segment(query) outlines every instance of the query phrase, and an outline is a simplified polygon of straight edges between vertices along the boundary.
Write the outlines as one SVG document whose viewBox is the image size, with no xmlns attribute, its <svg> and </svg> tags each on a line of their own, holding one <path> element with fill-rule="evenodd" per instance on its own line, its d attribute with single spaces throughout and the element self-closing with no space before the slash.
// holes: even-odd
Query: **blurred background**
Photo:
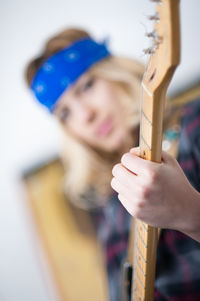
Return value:
<svg viewBox="0 0 200 301">
<path fill-rule="evenodd" d="M 110 48 L 114 54 L 137 58 L 145 63 L 147 58 L 143 55 L 143 49 L 148 47 L 150 42 L 145 36 L 145 32 L 150 31 L 152 25 L 145 17 L 154 13 L 154 4 L 146 0 L 103 0 L 99 1 L 85 0 L 59 0 L 55 1 L 39 0 L 1 0 L 0 5 L 0 85 L 1 89 L 0 130 L 0 157 L 1 161 L 0 170 L 0 301 L 40 301 L 59 300 L 58 294 L 50 268 L 33 223 L 33 219 L 27 204 L 27 194 L 23 184 L 22 177 L 29 169 L 53 158 L 57 157 L 62 146 L 62 135 L 56 122 L 46 111 L 41 109 L 32 96 L 26 86 L 24 78 L 24 68 L 28 61 L 39 52 L 43 45 L 43 41 L 56 32 L 69 26 L 80 27 L 90 31 L 97 40 L 108 39 Z M 181 0 L 180 6 L 181 10 L 181 36 L 182 54 L 181 63 L 176 72 L 169 89 L 169 94 L 173 95 L 195 83 L 200 81 L 200 20 L 199 16 L 200 6 L 200 0 Z"/>
</svg>

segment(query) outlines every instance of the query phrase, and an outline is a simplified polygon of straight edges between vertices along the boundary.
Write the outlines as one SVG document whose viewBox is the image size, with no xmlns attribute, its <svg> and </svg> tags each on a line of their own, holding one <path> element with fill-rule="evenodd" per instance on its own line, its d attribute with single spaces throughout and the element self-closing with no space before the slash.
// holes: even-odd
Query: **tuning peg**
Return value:
<svg viewBox="0 0 200 301">
<path fill-rule="evenodd" d="M 148 32 L 144 35 L 148 37 L 148 38 L 152 38 L 155 44 L 157 45 L 161 43 L 162 39 L 159 35 L 158 37 L 158 34 L 156 30 L 151 31 L 153 32 Z"/>
<path fill-rule="evenodd" d="M 153 45 L 148 48 L 144 49 L 143 52 L 146 56 L 147 55 L 155 53 L 156 49 L 158 48 L 160 43 L 162 42 L 162 38 L 157 35 L 157 32 L 154 33 L 154 32 L 150 33 L 148 35 L 148 33 L 145 35 L 152 37 L 153 39 Z"/>
<path fill-rule="evenodd" d="M 156 50 L 157 47 L 154 45 L 151 47 L 147 48 L 143 50 L 143 53 L 146 55 L 154 54 Z"/>
<path fill-rule="evenodd" d="M 154 29 L 152 32 L 148 32 L 144 35 L 147 37 L 151 38 L 156 39 L 157 37 L 158 36 L 156 31 Z"/>
<path fill-rule="evenodd" d="M 151 20 L 158 22 L 160 19 L 158 12 L 157 11 L 155 15 L 148 16 L 148 19 Z"/>
<path fill-rule="evenodd" d="M 152 2 L 161 3 L 163 1 L 159 0 L 149 0 Z"/>
</svg>

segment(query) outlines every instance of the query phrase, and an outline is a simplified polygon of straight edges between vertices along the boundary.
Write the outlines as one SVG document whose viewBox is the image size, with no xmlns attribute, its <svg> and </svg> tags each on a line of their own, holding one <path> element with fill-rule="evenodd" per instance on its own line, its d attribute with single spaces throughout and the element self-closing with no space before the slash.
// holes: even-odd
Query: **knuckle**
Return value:
<svg viewBox="0 0 200 301">
<path fill-rule="evenodd" d="M 150 184 L 154 183 L 158 181 L 160 176 L 161 170 L 160 166 L 158 167 L 149 169 L 148 171 L 149 181 Z"/>
<path fill-rule="evenodd" d="M 153 183 L 157 181 L 159 176 L 157 171 L 155 170 L 151 170 L 150 175 L 151 182 Z"/>
<path fill-rule="evenodd" d="M 111 183 L 111 187 L 114 189 L 116 189 L 116 183 L 115 178 L 112 178 Z"/>
<path fill-rule="evenodd" d="M 122 163 L 126 163 L 129 157 L 129 153 L 126 153 L 122 156 L 121 161 Z"/>
<path fill-rule="evenodd" d="M 140 198 L 137 198 L 137 200 L 135 202 L 133 210 L 134 211 L 134 215 L 135 217 L 140 219 L 142 217 L 146 207 L 146 202 Z"/>
<path fill-rule="evenodd" d="M 144 209 L 144 208 L 146 204 L 143 200 L 140 200 L 138 203 L 138 207 L 140 210 Z"/>
<path fill-rule="evenodd" d="M 117 174 L 119 170 L 120 164 L 116 164 L 114 167 L 113 166 L 112 173 L 114 176 L 117 175 Z"/>
<path fill-rule="evenodd" d="M 143 186 L 141 192 L 141 200 L 143 200 L 143 201 L 148 199 L 150 195 L 151 191 L 150 187 L 148 186 Z"/>
<path fill-rule="evenodd" d="M 139 207 L 136 207 L 134 210 L 134 216 L 139 219 L 141 219 L 142 215 L 141 210 Z"/>
</svg>

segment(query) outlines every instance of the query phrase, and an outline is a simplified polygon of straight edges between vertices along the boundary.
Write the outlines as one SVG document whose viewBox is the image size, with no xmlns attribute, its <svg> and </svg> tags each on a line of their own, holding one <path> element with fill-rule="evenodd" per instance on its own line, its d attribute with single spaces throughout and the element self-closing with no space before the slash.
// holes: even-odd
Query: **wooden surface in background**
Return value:
<svg viewBox="0 0 200 301">
<path fill-rule="evenodd" d="M 62 183 L 64 172 L 63 168 L 59 160 L 55 160 L 38 169 L 27 174 L 24 178 L 25 185 L 28 192 L 29 202 L 38 232 L 45 250 L 52 273 L 55 279 L 55 283 L 62 301 L 78 301 L 82 300 L 87 301 L 107 301 L 107 282 L 103 261 L 102 254 L 96 239 L 90 220 L 88 213 L 72 207 L 67 201 L 63 193 L 62 187 Z"/>
</svg>

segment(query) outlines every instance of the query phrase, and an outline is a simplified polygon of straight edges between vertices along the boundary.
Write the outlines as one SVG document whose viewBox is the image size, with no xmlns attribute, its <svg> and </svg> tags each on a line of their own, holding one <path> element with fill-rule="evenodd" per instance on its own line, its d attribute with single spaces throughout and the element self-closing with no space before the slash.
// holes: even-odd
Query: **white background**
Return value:
<svg viewBox="0 0 200 301">
<path fill-rule="evenodd" d="M 145 16 L 154 13 L 154 5 L 147 0 L 43 0 L 1 0 L 0 5 L 0 130 L 0 157 L 1 161 L 0 172 L 0 301 L 44 301 L 57 300 L 43 255 L 38 250 L 38 242 L 26 210 L 26 196 L 20 183 L 20 177 L 26 169 L 41 161 L 58 153 L 61 145 L 61 135 L 55 121 L 38 105 L 29 92 L 24 81 L 24 67 L 29 60 L 39 52 L 45 39 L 59 30 L 69 26 L 83 27 L 91 32 L 97 39 L 110 38 L 110 47 L 113 53 L 134 57 L 145 62 L 142 49 L 149 46 L 149 42 L 144 36 L 145 31 L 149 31 L 151 27 Z M 195 80 L 200 79 L 200 16 L 200 0 L 181 0 L 182 59 L 169 90 L 173 93 L 183 88 Z"/>
</svg>

